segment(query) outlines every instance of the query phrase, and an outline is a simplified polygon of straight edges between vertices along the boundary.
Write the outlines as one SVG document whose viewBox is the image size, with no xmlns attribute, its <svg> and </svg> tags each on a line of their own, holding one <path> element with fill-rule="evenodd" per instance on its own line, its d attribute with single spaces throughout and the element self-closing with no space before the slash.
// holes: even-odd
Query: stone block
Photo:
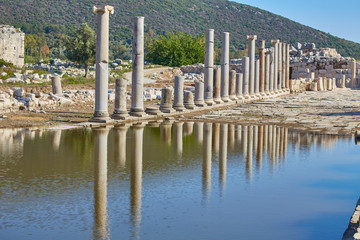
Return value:
<svg viewBox="0 0 360 240">
<path fill-rule="evenodd" d="M 23 89 L 18 87 L 14 87 L 13 89 L 14 95 L 14 97 L 19 98 L 24 96 L 24 91 Z"/>
</svg>

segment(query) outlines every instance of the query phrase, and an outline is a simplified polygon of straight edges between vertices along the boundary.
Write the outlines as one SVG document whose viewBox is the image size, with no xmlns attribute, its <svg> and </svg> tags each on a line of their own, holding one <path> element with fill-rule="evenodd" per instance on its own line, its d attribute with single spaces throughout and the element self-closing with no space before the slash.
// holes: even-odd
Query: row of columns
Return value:
<svg viewBox="0 0 360 240">
<path fill-rule="evenodd" d="M 174 111 L 183 111 L 187 108 L 194 109 L 195 105 L 201 107 L 232 101 L 243 101 L 247 99 L 259 99 L 276 94 L 288 92 L 289 70 L 289 45 L 281 43 L 277 40 L 272 41 L 273 45 L 272 49 L 265 50 L 265 41 L 262 41 L 259 50 L 259 60 L 255 55 L 256 35 L 247 37 L 249 42 L 249 56 L 243 58 L 243 68 L 241 72 L 230 71 L 229 52 L 229 32 L 223 32 L 221 60 L 221 69 L 214 69 L 214 29 L 208 29 L 206 33 L 205 66 L 204 74 L 205 78 L 204 82 L 199 81 L 195 82 L 195 96 L 190 92 L 184 92 L 184 79 L 180 76 L 175 76 L 175 90 L 173 94 L 172 89 L 163 89 L 160 111 L 170 113 Z M 112 116 L 113 119 L 124 119 L 129 115 L 137 117 L 145 116 L 143 95 L 144 61 L 144 17 L 135 17 L 133 30 L 133 53 L 132 58 L 133 64 L 132 81 L 131 108 L 129 114 L 126 108 L 126 90 L 127 84 L 125 80 L 121 79 L 116 80 L 115 110 Z M 110 120 L 108 109 L 108 68 L 109 14 L 113 14 L 114 8 L 110 6 L 94 7 L 93 11 L 97 14 L 97 34 L 95 111 L 93 118 L 89 121 L 100 122 L 106 122 Z M 170 103 L 174 93 L 174 104 Z M 158 114 L 157 109 L 153 113 Z"/>
</svg>

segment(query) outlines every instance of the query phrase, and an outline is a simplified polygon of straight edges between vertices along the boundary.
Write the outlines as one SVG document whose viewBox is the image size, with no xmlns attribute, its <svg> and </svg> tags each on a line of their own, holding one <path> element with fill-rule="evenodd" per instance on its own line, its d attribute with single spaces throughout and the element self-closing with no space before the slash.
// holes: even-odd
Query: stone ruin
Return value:
<svg viewBox="0 0 360 240">
<path fill-rule="evenodd" d="M 13 64 L 18 67 L 22 67 L 24 64 L 24 46 L 25 34 L 20 31 L 20 30 L 15 28 L 11 26 L 4 25 L 0 25 L 0 59 L 4 59 L 4 60 Z"/>
<path fill-rule="evenodd" d="M 334 48 L 316 48 L 315 43 L 296 43 L 295 46 L 291 46 L 290 51 L 290 67 L 291 79 L 302 81 L 307 85 L 307 90 L 311 90 L 312 83 L 320 80 L 326 81 L 330 79 L 336 82 L 337 87 L 342 87 L 356 88 L 360 87 L 359 73 L 360 63 L 357 63 L 354 58 L 346 57 L 342 57 Z"/>
</svg>

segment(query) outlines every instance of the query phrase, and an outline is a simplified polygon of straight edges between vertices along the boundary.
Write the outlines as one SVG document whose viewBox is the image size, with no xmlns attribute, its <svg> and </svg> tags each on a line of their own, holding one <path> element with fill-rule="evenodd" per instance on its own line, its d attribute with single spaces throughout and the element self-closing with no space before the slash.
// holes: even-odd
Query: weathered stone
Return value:
<svg viewBox="0 0 360 240">
<path fill-rule="evenodd" d="M 196 81 L 195 84 L 195 102 L 194 100 L 195 105 L 201 107 L 205 106 L 204 97 L 204 83 L 200 81 Z"/>
<path fill-rule="evenodd" d="M 53 76 L 51 77 L 52 83 L 52 89 L 54 94 L 62 94 L 61 80 L 60 76 Z"/>
<path fill-rule="evenodd" d="M 1 26 L 0 27 L 0 58 L 5 60 L 6 61 L 11 63 L 18 67 L 23 67 L 24 63 L 24 54 L 25 54 L 24 50 L 24 46 L 25 34 L 20 31 L 21 30 L 10 26 L 3 25 Z"/>
<path fill-rule="evenodd" d="M 256 34 L 252 36 L 247 36 L 248 42 L 248 46 L 249 46 L 248 50 L 249 64 L 249 93 L 252 98 L 254 94 L 255 82 L 255 42 L 257 38 Z"/>
<path fill-rule="evenodd" d="M 221 63 L 221 97 L 222 101 L 227 102 L 229 101 L 229 33 L 224 31 L 223 36 L 222 46 Z"/>
<path fill-rule="evenodd" d="M 127 109 L 127 82 L 125 79 L 121 78 L 122 79 L 116 79 L 115 86 L 115 106 L 114 111 L 111 117 L 114 119 L 127 119 L 125 118 L 129 116 Z"/>
<path fill-rule="evenodd" d="M 184 93 L 184 77 L 176 75 L 174 81 L 175 81 L 174 88 L 174 101 L 173 108 L 177 111 L 183 111 L 185 110 L 183 102 L 184 102 L 183 91 Z"/>
<path fill-rule="evenodd" d="M 185 108 L 190 109 L 195 109 L 196 107 L 194 103 L 194 97 L 192 92 L 190 91 L 185 90 L 184 93 L 184 104 Z"/>
<path fill-rule="evenodd" d="M 236 96 L 239 100 L 243 100 L 244 99 L 243 96 L 243 73 L 240 73 L 236 74 Z"/>
<path fill-rule="evenodd" d="M 164 113 L 171 113 L 176 111 L 172 108 L 172 101 L 173 89 L 171 88 L 163 88 L 162 90 L 162 94 L 160 107 L 160 111 Z"/>
<path fill-rule="evenodd" d="M 243 86 L 243 94 L 245 98 L 246 99 L 250 98 L 249 91 L 249 58 L 247 57 L 243 57 L 243 81 L 244 79 Z"/>
<path fill-rule="evenodd" d="M 214 62 L 214 30 L 212 29 L 208 29 L 206 33 L 206 37 L 205 56 L 205 64 L 204 85 L 204 99 L 206 104 L 210 106 L 214 104 L 213 97 L 213 78 L 214 70 L 213 72 Z"/>
<path fill-rule="evenodd" d="M 236 93 L 236 72 L 235 70 L 231 70 L 230 72 L 229 83 L 229 96 L 230 100 L 234 101 L 237 100 Z"/>
<path fill-rule="evenodd" d="M 222 102 L 221 97 L 221 68 L 215 68 L 214 71 L 214 89 L 214 96 L 213 100 L 218 104 Z"/>
</svg>

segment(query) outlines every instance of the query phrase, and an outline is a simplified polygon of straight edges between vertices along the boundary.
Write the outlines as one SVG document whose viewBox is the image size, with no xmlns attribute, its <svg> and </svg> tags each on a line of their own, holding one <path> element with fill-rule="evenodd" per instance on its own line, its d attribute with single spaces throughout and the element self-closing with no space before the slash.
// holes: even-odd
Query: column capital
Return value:
<svg viewBox="0 0 360 240">
<path fill-rule="evenodd" d="M 111 14 L 115 13 L 114 12 L 114 7 L 112 6 L 106 5 L 102 5 L 104 6 L 93 6 L 93 12 L 96 13 L 100 12 L 104 13 L 109 12 Z"/>
<path fill-rule="evenodd" d="M 249 40 L 257 40 L 257 35 L 248 35 L 247 38 Z"/>
<path fill-rule="evenodd" d="M 279 43 L 281 41 L 277 39 L 275 40 L 271 40 L 271 43 L 274 45 Z"/>
</svg>

